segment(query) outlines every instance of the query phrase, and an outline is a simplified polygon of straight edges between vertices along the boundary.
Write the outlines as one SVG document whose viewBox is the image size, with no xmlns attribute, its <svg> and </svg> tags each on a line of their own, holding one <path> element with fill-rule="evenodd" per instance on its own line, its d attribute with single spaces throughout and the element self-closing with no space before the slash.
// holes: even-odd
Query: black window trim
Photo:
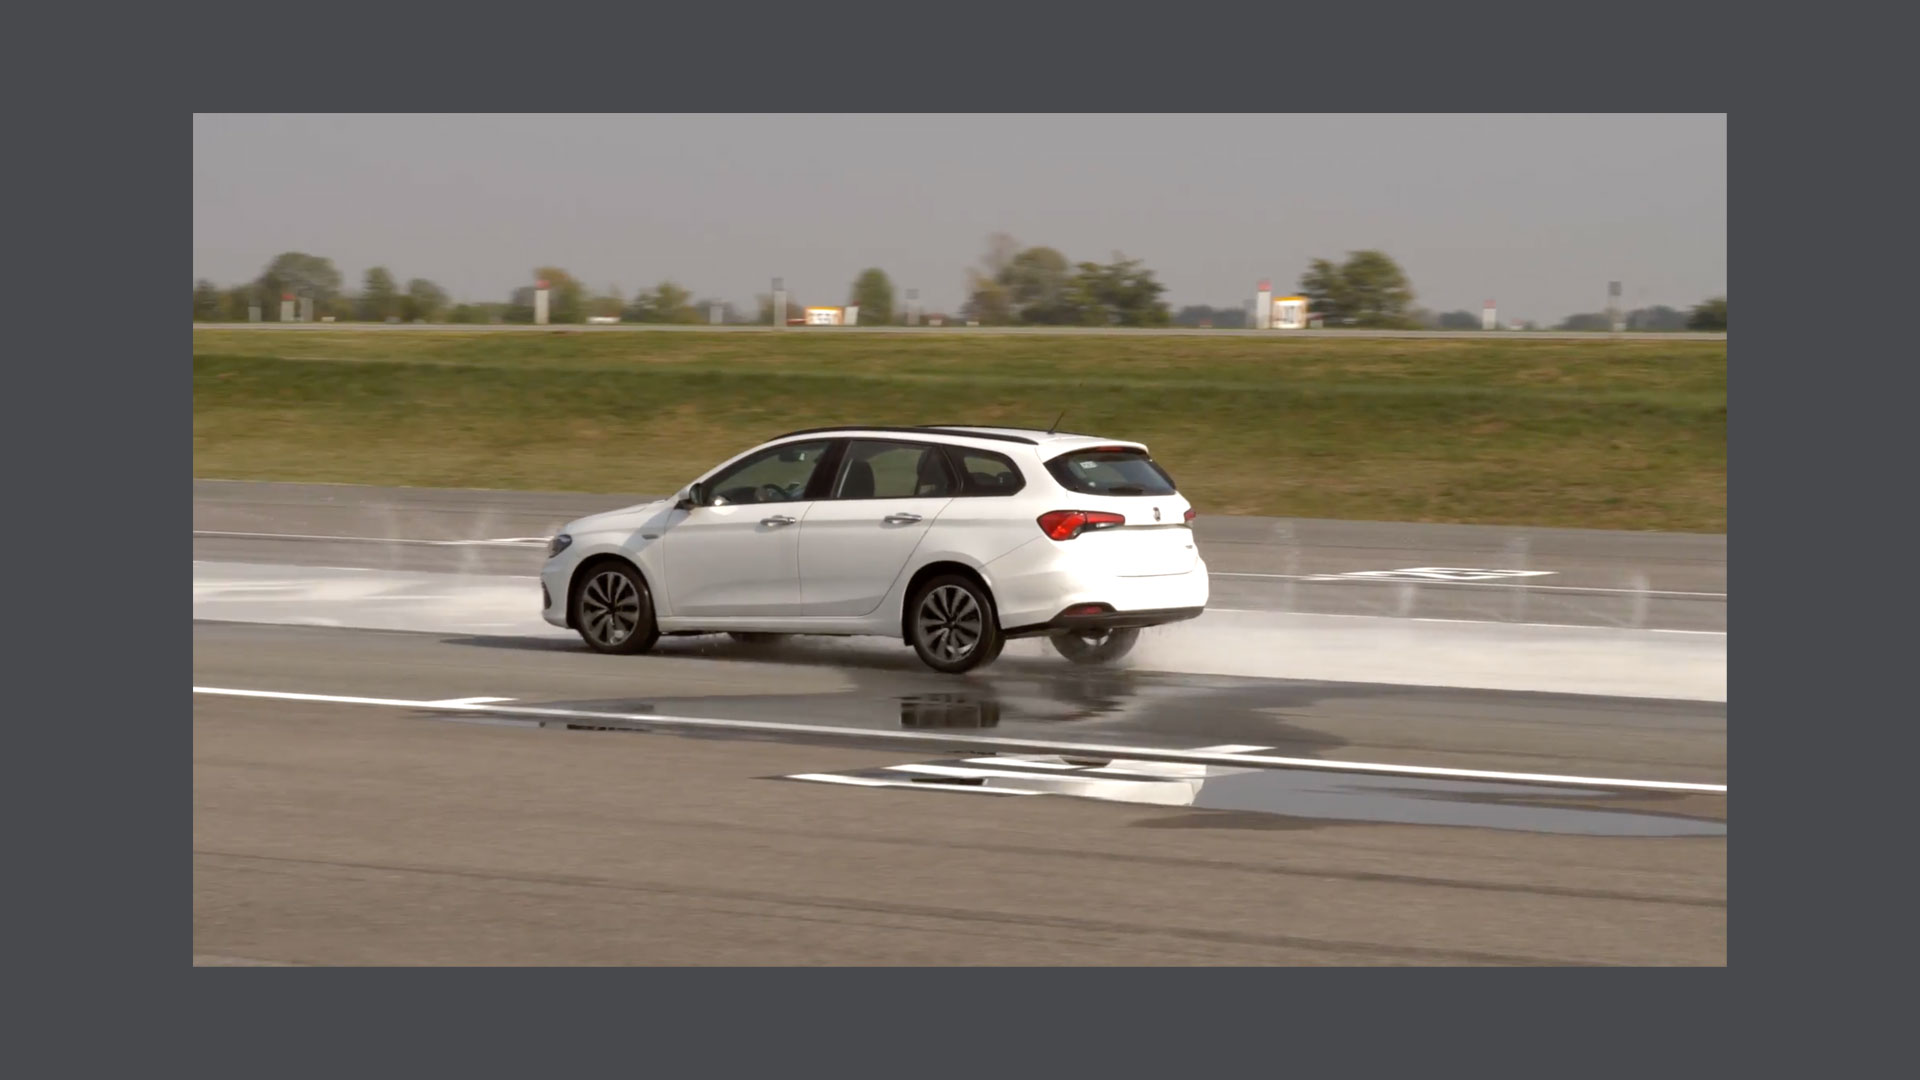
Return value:
<svg viewBox="0 0 1920 1080">
<path fill-rule="evenodd" d="M 995 451 L 977 447 L 964 447 L 942 443 L 942 448 L 947 452 L 950 470 L 959 476 L 961 485 L 956 497 L 982 498 L 987 497 L 1010 497 L 1023 491 L 1027 485 L 1027 478 L 1016 462 L 1009 456 Z M 1007 466 L 1019 482 L 1011 489 L 982 490 L 977 487 L 960 456 L 969 453 L 997 460 Z"/>
<path fill-rule="evenodd" d="M 901 499 L 954 497 L 961 494 L 967 480 L 949 456 L 943 453 L 944 444 L 929 440 L 917 439 L 875 438 L 863 436 L 849 436 L 837 441 L 830 478 L 819 498 L 820 501 L 897 501 Z M 855 498 L 846 498 L 836 494 L 842 479 L 841 473 L 850 456 L 851 444 L 857 441 L 878 443 L 897 446 L 922 446 L 933 450 L 946 473 L 952 490 L 948 496 L 870 496 Z"/>
<path fill-rule="evenodd" d="M 721 479 L 759 463 L 766 456 L 775 454 L 790 442 L 784 439 L 770 441 L 742 456 L 736 461 L 720 466 L 701 482 L 706 486 L 709 500 L 716 494 Z M 820 476 L 824 473 L 830 477 L 837 474 L 840 452 L 843 448 L 844 440 L 824 439 L 825 448 L 802 494 L 791 502 L 817 501 L 819 497 L 816 493 L 821 486 Z M 729 504 L 730 505 L 780 505 L 776 503 Z M 816 440 L 790 440 L 798 442 L 807 442 Z"/>
</svg>

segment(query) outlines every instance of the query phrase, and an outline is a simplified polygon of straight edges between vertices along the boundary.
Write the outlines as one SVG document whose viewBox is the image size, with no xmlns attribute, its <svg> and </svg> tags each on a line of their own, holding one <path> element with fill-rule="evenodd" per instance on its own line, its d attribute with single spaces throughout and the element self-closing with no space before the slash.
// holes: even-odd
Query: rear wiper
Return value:
<svg viewBox="0 0 1920 1080">
<path fill-rule="evenodd" d="M 1108 493 L 1116 495 L 1141 495 L 1145 493 L 1143 488 L 1135 486 L 1113 486 L 1108 488 Z"/>
</svg>

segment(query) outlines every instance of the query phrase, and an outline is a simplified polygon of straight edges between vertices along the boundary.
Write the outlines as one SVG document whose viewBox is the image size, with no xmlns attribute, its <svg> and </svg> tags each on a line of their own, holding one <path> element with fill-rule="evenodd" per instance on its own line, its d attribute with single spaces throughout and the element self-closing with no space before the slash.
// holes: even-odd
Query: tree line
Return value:
<svg viewBox="0 0 1920 1080">
<path fill-rule="evenodd" d="M 1134 326 L 1147 327 L 1172 325 L 1168 305 L 1159 298 L 1166 289 L 1140 261 L 1115 252 L 1108 263 L 1072 262 L 1058 250 L 1044 246 L 1022 248 L 1012 236 L 995 233 L 978 268 L 968 270 L 968 297 L 961 310 L 965 319 L 985 325 Z"/>
<path fill-rule="evenodd" d="M 967 298 L 959 313 L 966 321 L 989 325 L 1245 327 L 1248 306 L 1189 305 L 1173 313 L 1161 298 L 1165 289 L 1150 269 L 1116 251 L 1108 262 L 1073 262 L 1051 246 L 1022 247 L 1011 235 L 994 234 L 979 265 L 967 270 Z M 357 291 L 349 293 L 331 260 L 299 251 L 278 254 L 253 282 L 224 289 L 203 278 L 193 284 L 193 317 L 196 322 L 249 321 L 256 306 L 263 321 L 279 321 L 282 297 L 290 294 L 310 302 L 314 320 L 379 322 L 533 323 L 535 285 L 520 286 L 502 303 L 452 303 L 446 291 L 428 279 L 414 277 L 402 284 L 386 266 L 367 270 Z M 1312 258 L 1297 287 L 1324 326 L 1372 329 L 1480 329 L 1481 314 L 1462 310 L 1435 314 L 1414 305 L 1415 294 L 1405 271 L 1384 251 L 1350 251 L 1342 261 Z M 617 286 L 591 290 L 561 267 L 536 267 L 532 278 L 548 283 L 548 321 L 561 325 L 614 316 L 624 322 L 682 324 L 722 323 L 769 325 L 776 318 L 773 294 L 761 293 L 751 314 L 721 300 L 699 298 L 670 279 L 627 298 Z M 1719 295 L 1684 312 L 1664 305 L 1635 309 L 1623 317 L 1627 329 L 1636 331 L 1727 330 L 1727 298 Z M 860 325 L 890 325 L 907 320 L 890 277 L 878 267 L 862 270 L 849 288 L 846 304 L 858 306 Z M 1565 318 L 1556 330 L 1609 331 L 1613 324 L 1606 313 L 1581 313 Z M 805 307 L 791 294 L 786 302 L 790 318 Z"/>
</svg>

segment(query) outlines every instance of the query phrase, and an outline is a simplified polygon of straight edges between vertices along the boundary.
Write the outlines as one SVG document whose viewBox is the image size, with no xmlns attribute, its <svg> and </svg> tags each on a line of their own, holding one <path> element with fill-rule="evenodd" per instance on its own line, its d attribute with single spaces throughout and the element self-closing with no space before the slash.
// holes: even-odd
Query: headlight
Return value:
<svg viewBox="0 0 1920 1080">
<path fill-rule="evenodd" d="M 555 535 L 549 542 L 548 549 L 548 557 L 552 558 L 560 554 L 572 543 L 572 536 L 565 534 Z"/>
</svg>

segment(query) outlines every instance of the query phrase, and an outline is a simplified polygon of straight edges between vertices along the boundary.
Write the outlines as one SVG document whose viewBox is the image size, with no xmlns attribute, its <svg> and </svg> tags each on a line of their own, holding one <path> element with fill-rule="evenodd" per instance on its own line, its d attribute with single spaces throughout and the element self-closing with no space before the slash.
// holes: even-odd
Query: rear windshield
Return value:
<svg viewBox="0 0 1920 1080">
<path fill-rule="evenodd" d="M 1047 469 L 1064 488 L 1075 493 L 1109 496 L 1163 496 L 1177 493 L 1171 477 L 1144 452 L 1130 449 L 1091 449 L 1066 454 L 1047 461 Z"/>
</svg>

